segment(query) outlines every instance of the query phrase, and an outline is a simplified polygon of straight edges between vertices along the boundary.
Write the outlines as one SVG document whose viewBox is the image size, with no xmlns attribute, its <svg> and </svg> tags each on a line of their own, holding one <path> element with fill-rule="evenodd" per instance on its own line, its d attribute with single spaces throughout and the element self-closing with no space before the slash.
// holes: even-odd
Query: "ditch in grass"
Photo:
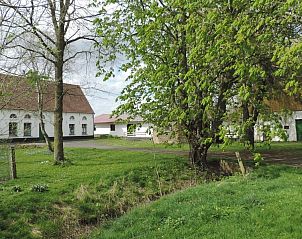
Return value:
<svg viewBox="0 0 302 239">
<path fill-rule="evenodd" d="M 131 208 L 143 203 L 152 201 L 175 191 L 199 184 L 202 180 L 196 176 L 195 170 L 189 167 L 186 159 L 176 155 L 155 154 L 144 152 L 115 151 L 91 149 L 66 149 L 66 155 L 72 164 L 64 167 L 52 165 L 52 155 L 47 152 L 45 148 L 28 148 L 17 150 L 17 157 L 18 179 L 14 181 L 8 181 L 0 185 L 0 238 L 75 238 L 87 235 L 94 227 L 102 225 L 112 219 L 121 216 Z M 274 176 L 275 171 L 265 167 L 261 177 L 256 176 L 256 182 L 267 182 L 279 180 L 278 173 Z M 167 221 L 167 224 L 179 224 L 186 223 L 186 218 L 169 216 L 171 217 L 162 217 L 161 221 Z M 216 197 L 225 197 L 224 193 L 220 194 L 214 194 L 205 197 L 217 201 Z M 279 193 L 278 185 L 271 185 L 272 193 Z M 42 188 L 47 185 L 47 190 L 40 192 L 35 191 L 31 188 Z M 296 144 L 291 148 L 297 152 L 302 148 Z M 153 238 L 148 233 L 144 238 Z M 236 195 L 241 188 L 234 189 Z M 196 202 L 192 198 L 192 206 Z M 214 186 L 204 186 L 212 189 Z M 119 238 L 114 234 L 112 238 Z M 200 190 L 201 196 L 205 195 Z M 266 170 L 271 171 L 269 175 Z M 253 180 L 249 181 L 253 185 Z M 231 180 L 229 185 L 233 185 Z M 234 200 L 239 200 L 235 196 Z M 286 145 L 283 150 L 286 151 Z"/>
<path fill-rule="evenodd" d="M 202 238 L 209 239 L 223 238 L 228 239 L 255 238 L 279 238 L 298 239 L 302 236 L 302 170 L 283 166 L 267 166 L 257 169 L 245 178 L 237 176 L 231 177 L 218 182 L 213 182 L 205 184 L 166 196 L 153 203 L 136 208 L 120 218 L 109 223 L 95 232 L 88 239 L 108 238 L 112 239 L 149 238 L 158 238 L 173 239 L 177 238 L 196 239 Z"/>
<path fill-rule="evenodd" d="M 53 166 L 52 155 L 44 148 L 26 148 L 16 150 L 18 179 L 0 184 L 0 238 L 78 238 L 90 232 L 93 227 L 98 226 L 111 219 L 118 217 L 139 204 L 150 202 L 172 192 L 198 184 L 202 180 L 196 175 L 196 171 L 188 166 L 187 159 L 174 155 L 154 154 L 143 152 L 115 151 L 91 149 L 66 149 L 66 156 L 73 163 L 66 166 Z"/>
</svg>

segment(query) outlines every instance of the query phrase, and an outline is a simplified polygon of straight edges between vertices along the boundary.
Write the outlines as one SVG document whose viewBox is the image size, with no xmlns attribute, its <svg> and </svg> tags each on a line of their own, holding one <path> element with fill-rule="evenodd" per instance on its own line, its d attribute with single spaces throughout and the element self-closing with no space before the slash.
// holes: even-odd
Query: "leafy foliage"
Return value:
<svg viewBox="0 0 302 239">
<path fill-rule="evenodd" d="M 192 162 L 204 168 L 208 149 L 214 143 L 229 135 L 224 132 L 231 131 L 253 147 L 254 143 L 254 128 L 259 116 L 272 113 L 265 106 L 265 99 L 269 99 L 277 92 L 281 92 L 284 87 L 295 93 L 296 84 L 293 80 L 301 68 L 292 66 L 301 59 L 299 44 L 301 37 L 301 3 L 297 1 L 269 1 L 265 0 L 247 1 L 233 1 L 193 0 L 183 2 L 176 0 L 157 1 L 125 0 L 100 0 L 102 7 L 100 19 L 96 20 L 97 32 L 103 38 L 101 46 L 108 49 L 110 57 L 106 60 L 113 61 L 122 54 L 128 59 L 119 69 L 129 73 L 129 84 L 119 98 L 123 103 L 117 110 L 115 114 L 129 113 L 133 116 L 140 115 L 147 121 L 154 123 L 159 131 L 169 128 L 177 129 L 185 135 L 190 145 Z M 106 71 L 101 58 L 99 64 L 100 74 L 107 73 L 105 79 L 115 76 L 113 69 Z M 292 64 L 286 65 L 285 55 L 293 57 Z"/>
</svg>

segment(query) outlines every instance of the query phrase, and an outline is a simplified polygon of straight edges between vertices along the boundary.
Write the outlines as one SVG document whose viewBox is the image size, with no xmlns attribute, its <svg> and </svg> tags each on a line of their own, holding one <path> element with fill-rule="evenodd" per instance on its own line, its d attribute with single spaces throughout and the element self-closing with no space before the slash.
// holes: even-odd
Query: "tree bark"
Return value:
<svg viewBox="0 0 302 239">
<path fill-rule="evenodd" d="M 54 121 L 54 160 L 56 164 L 59 163 L 63 163 L 64 161 L 63 137 L 63 131 L 62 127 L 63 117 L 63 77 L 63 69 L 62 64 L 57 63 L 55 73 L 55 100 Z"/>
<path fill-rule="evenodd" d="M 63 74 L 64 58 L 64 54 L 66 43 L 64 38 L 65 36 L 65 32 L 64 21 L 57 21 L 57 28 L 55 28 L 56 38 L 56 50 L 55 77 L 55 99 L 54 122 L 54 158 L 55 164 L 59 164 L 64 163 L 63 133 L 62 125 L 63 121 L 63 99 L 64 95 L 63 82 Z M 67 11 L 69 6 L 65 6 L 62 1 L 60 4 L 60 20 L 65 19 Z"/>
<path fill-rule="evenodd" d="M 63 76 L 64 54 L 65 47 L 64 34 L 64 27 L 61 23 L 57 33 L 57 54 L 55 68 L 55 99 L 54 122 L 54 160 L 56 164 L 65 162 L 64 161 L 63 135 L 62 123 L 63 121 L 63 98 L 64 94 L 63 83 Z"/>
<path fill-rule="evenodd" d="M 45 129 L 45 126 L 43 118 L 43 90 L 41 86 L 40 82 L 37 82 L 38 96 L 39 115 L 40 121 L 40 128 L 43 136 L 50 152 L 54 152 L 52 144 L 47 133 Z"/>
<path fill-rule="evenodd" d="M 259 114 L 259 111 L 253 107 L 252 106 L 253 110 L 252 116 L 249 111 L 248 104 L 246 103 L 244 103 L 242 107 L 243 109 L 243 122 L 250 121 L 245 129 L 244 136 L 244 140 L 246 140 L 248 144 L 248 146 L 252 149 L 250 150 L 254 150 L 255 146 L 255 142 L 254 137 L 255 132 L 254 128 Z"/>
<path fill-rule="evenodd" d="M 202 144 L 203 145 L 198 145 L 192 142 L 189 142 L 190 148 L 190 156 L 191 164 L 198 167 L 201 171 L 207 171 L 208 169 L 208 165 L 207 156 L 208 150 L 210 146 Z"/>
</svg>

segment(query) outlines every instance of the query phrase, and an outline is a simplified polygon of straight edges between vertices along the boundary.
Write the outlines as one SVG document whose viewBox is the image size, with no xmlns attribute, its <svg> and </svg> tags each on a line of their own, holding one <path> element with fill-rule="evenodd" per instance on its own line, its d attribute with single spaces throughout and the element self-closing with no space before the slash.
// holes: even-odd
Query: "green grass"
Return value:
<svg viewBox="0 0 302 239">
<path fill-rule="evenodd" d="M 3 180 L 8 179 L 10 174 L 9 170 L 9 167 L 8 148 L 4 147 L 4 145 L 0 145 L 0 183 L 2 179 Z"/>
<path fill-rule="evenodd" d="M 188 160 L 180 156 L 170 154 L 130 151 L 70 148 L 65 150 L 69 162 L 65 167 L 52 165 L 52 156 L 43 148 L 17 148 L 16 153 L 18 179 L 0 184 L 0 238 L 73 238 L 87 235 L 95 227 L 106 225 L 97 231 L 92 238 L 299 238 L 302 229 L 296 225 L 301 225 L 302 201 L 302 173 L 300 169 L 272 166 L 261 168 L 244 179 L 238 176 L 232 177 L 219 182 L 207 184 L 165 197 L 154 203 L 148 203 L 178 190 L 201 184 L 202 180 L 188 164 Z M 273 143 L 270 150 L 267 146 L 258 147 L 258 151 L 291 153 L 301 155 L 302 143 Z M 123 139 L 106 139 L 109 145 L 124 145 L 128 148 L 150 148 L 154 145 L 149 141 L 127 141 Z M 235 143 L 224 150 L 231 152 L 244 149 Z M 184 150 L 186 146 L 180 149 L 175 146 L 158 145 L 158 149 Z M 212 148 L 214 152 L 220 152 L 222 148 Z M 49 189 L 42 192 L 36 192 L 42 189 Z M 146 205 L 134 209 L 139 205 Z"/>
<path fill-rule="evenodd" d="M 100 229 L 91 238 L 113 239 L 144 238 L 152 239 L 158 238 L 173 239 L 177 238 L 196 239 L 202 238 L 209 239 L 230 239 L 253 238 L 257 239 L 276 238 L 301 239 L 302 231 L 302 170 L 278 166 L 262 167 L 245 178 L 237 176 L 218 182 L 213 182 L 206 185 L 202 185 L 164 197 L 153 203 L 137 208 L 124 216 Z"/>
<path fill-rule="evenodd" d="M 67 238 L 82 235 L 88 229 L 123 214 L 129 209 L 140 203 L 155 200 L 161 196 L 190 185 L 197 183 L 195 172 L 188 167 L 187 160 L 175 155 L 155 155 L 144 152 L 114 151 L 91 149 L 66 149 L 66 156 L 72 162 L 63 167 L 52 165 L 52 156 L 43 148 L 16 149 L 17 169 L 18 179 L 0 184 L 0 238 Z M 39 189 L 48 187 L 48 191 L 42 192 L 36 192 Z"/>
<path fill-rule="evenodd" d="M 295 151 L 298 152 L 302 152 L 302 143 L 300 142 L 272 142 L 271 144 L 263 143 L 255 143 L 255 151 L 257 152 L 264 153 L 285 152 L 291 152 Z M 210 149 L 210 151 L 215 152 L 219 152 L 223 151 L 230 152 L 240 151 L 244 151 L 245 149 L 244 145 L 237 142 L 235 142 L 231 144 L 224 147 L 221 146 L 223 145 L 213 145 Z"/>
<path fill-rule="evenodd" d="M 150 139 L 131 139 L 115 137 L 103 137 L 99 138 L 96 138 L 95 141 L 100 143 L 100 145 L 119 146 L 119 147 L 132 148 L 153 149 L 157 149 L 176 150 L 187 150 L 189 149 L 187 144 L 170 144 L 166 143 L 158 144 L 154 144 L 152 140 Z"/>
<path fill-rule="evenodd" d="M 153 144 L 152 140 L 149 139 L 133 140 L 125 138 L 111 137 L 104 137 L 95 139 L 95 142 L 97 142 L 101 145 L 106 145 L 124 147 L 129 149 L 134 148 L 151 149 L 173 151 L 180 151 L 189 150 L 188 144 L 169 144 L 165 143 L 159 144 Z M 298 153 L 302 152 L 302 142 L 273 142 L 269 145 L 266 143 L 255 143 L 255 149 L 257 152 L 266 153 L 270 152 L 291 151 L 291 152 L 296 151 Z M 245 151 L 244 145 L 237 142 L 233 142 L 233 143 L 224 147 L 221 145 L 212 145 L 209 151 L 212 152 L 220 152 L 224 151 L 226 152 Z"/>
</svg>

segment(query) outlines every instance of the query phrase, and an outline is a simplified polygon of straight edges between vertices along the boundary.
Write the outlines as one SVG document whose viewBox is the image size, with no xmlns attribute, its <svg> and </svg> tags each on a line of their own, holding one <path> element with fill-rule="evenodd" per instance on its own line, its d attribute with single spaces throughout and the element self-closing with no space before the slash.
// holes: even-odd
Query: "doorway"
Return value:
<svg viewBox="0 0 302 239">
<path fill-rule="evenodd" d="M 130 136 L 135 136 L 136 126 L 135 124 L 127 124 L 127 135 Z"/>
<path fill-rule="evenodd" d="M 302 141 L 302 119 L 297 119 L 296 122 L 296 129 L 297 137 L 297 141 Z"/>
</svg>

